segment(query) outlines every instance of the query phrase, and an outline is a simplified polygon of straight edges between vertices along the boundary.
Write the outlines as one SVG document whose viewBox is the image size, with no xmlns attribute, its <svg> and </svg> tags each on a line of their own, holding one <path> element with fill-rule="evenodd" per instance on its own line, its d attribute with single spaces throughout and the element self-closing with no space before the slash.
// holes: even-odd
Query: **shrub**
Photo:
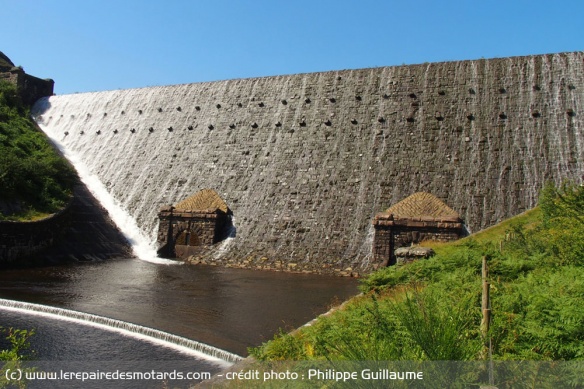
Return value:
<svg viewBox="0 0 584 389">
<path fill-rule="evenodd" d="M 73 169 L 64 159 L 59 156 L 44 134 L 39 131 L 28 116 L 28 110 L 20 103 L 14 86 L 5 82 L 0 82 L 0 202 L 19 204 L 24 214 L 37 213 L 52 213 L 64 206 L 69 199 L 76 179 L 76 175 Z M 17 217 L 20 215 L 4 215 L 0 214 L 0 220 L 11 217 Z"/>
</svg>

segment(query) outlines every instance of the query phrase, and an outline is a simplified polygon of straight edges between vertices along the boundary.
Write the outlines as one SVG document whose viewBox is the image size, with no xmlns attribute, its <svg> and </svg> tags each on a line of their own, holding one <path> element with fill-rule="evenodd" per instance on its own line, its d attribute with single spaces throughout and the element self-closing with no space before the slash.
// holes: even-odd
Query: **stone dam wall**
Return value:
<svg viewBox="0 0 584 389">
<path fill-rule="evenodd" d="M 7 221 L 0 221 L 0 268 L 33 266 L 38 265 L 43 266 L 70 262 L 93 261 L 129 257 L 133 256 L 131 246 L 109 217 L 107 212 L 92 195 L 83 184 L 77 184 L 74 189 L 74 195 L 72 199 L 64 209 L 55 214 L 40 220 L 23 222 Z"/>
<path fill-rule="evenodd" d="M 70 223 L 72 204 L 72 200 L 68 205 L 59 212 L 54 214 L 47 218 L 35 221 L 20 222 L 16 221 L 0 221 L 0 268 L 18 265 L 23 258 L 30 259 L 36 257 L 39 253 L 44 252 L 62 238 L 67 227 Z"/>
<path fill-rule="evenodd" d="M 417 191 L 431 192 L 460 214 L 472 233 L 535 206 L 540 188 L 549 180 L 558 183 L 566 178 L 581 182 L 584 169 L 584 55 L 580 52 L 544 55 L 339 71 L 56 96 L 41 99 L 32 110 L 42 129 L 79 157 L 136 220 L 147 236 L 156 241 L 159 209 L 163 206 L 176 203 L 205 187 L 216 190 L 232 210 L 236 235 L 206 253 L 209 261 L 236 262 L 254 268 L 276 263 L 286 269 L 336 271 L 350 268 L 360 272 L 371 268 L 374 215 Z"/>
</svg>

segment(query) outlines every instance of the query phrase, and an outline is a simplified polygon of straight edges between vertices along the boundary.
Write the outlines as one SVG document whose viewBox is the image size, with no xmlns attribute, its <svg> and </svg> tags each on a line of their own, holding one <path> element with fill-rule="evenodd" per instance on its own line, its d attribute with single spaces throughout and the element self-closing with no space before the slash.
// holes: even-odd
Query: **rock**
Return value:
<svg viewBox="0 0 584 389">
<path fill-rule="evenodd" d="M 419 256 L 427 258 L 432 256 L 435 254 L 434 250 L 430 248 L 417 246 L 418 247 L 412 247 L 410 251 L 414 256 Z"/>
<path fill-rule="evenodd" d="M 424 258 L 429 258 L 435 254 L 434 250 L 430 248 L 418 246 L 411 247 L 401 247 L 395 250 L 396 257 L 409 258 L 415 259 Z"/>
</svg>

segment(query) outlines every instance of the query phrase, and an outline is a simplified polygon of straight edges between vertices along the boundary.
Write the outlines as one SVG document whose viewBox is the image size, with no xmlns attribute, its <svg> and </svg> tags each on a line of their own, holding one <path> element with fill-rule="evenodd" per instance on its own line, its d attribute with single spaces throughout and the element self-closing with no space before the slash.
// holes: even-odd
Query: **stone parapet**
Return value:
<svg viewBox="0 0 584 389">
<path fill-rule="evenodd" d="M 36 101 L 42 97 L 53 96 L 54 82 L 52 79 L 42 79 L 26 74 L 22 68 L 18 67 L 14 67 L 9 70 L 4 70 L 0 69 L 0 79 L 11 83 L 15 85 L 23 103 L 28 106 L 32 106 Z"/>
<path fill-rule="evenodd" d="M 215 209 L 201 210 L 190 211 L 186 210 L 174 210 L 174 207 L 173 210 L 163 210 L 162 208 L 158 215 L 160 219 L 161 218 L 173 217 L 176 218 L 195 218 L 212 219 L 216 219 L 220 216 L 221 212 Z"/>
</svg>

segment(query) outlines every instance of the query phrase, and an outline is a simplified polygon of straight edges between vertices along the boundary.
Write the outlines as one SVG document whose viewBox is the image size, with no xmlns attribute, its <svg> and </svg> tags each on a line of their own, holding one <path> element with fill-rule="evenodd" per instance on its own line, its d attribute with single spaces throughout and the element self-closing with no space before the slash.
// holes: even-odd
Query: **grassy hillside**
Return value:
<svg viewBox="0 0 584 389">
<path fill-rule="evenodd" d="M 4 81 L 0 81 L 0 220 L 27 220 L 45 216 L 58 210 L 66 204 L 70 197 L 73 184 L 76 178 L 76 174 L 66 161 L 58 155 L 49 143 L 45 135 L 39 131 L 29 117 L 28 108 L 24 107 L 20 101 L 14 86 Z"/>
<path fill-rule="evenodd" d="M 566 185 L 558 189 L 550 185 L 545 188 L 537 208 L 475 235 L 450 244 L 434 244 L 436 255 L 430 259 L 383 269 L 362 280 L 361 287 L 363 293 L 330 316 L 320 318 L 314 325 L 289 334 L 282 333 L 260 347 L 249 350 L 252 355 L 261 360 L 419 360 L 484 360 L 486 339 L 481 335 L 481 266 L 483 255 L 488 258 L 492 319 L 488 337 L 492 343 L 493 359 L 502 360 L 584 360 L 584 187 Z"/>
</svg>

